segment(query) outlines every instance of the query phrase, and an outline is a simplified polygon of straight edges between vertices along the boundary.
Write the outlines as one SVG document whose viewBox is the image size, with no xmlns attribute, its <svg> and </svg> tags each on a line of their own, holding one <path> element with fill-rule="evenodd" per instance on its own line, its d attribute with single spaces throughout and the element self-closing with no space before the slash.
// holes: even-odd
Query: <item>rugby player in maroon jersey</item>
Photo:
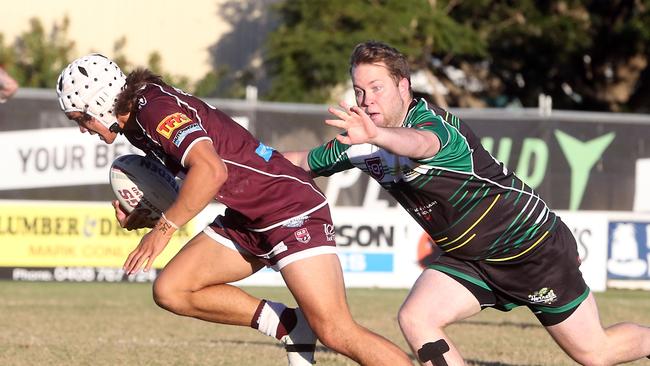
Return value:
<svg viewBox="0 0 650 366">
<path fill-rule="evenodd" d="M 148 271 L 176 230 L 194 217 L 214 199 L 227 206 L 226 212 L 187 243 L 165 267 L 156 279 L 153 288 L 154 301 L 161 307 L 174 313 L 216 323 L 252 327 L 285 343 L 290 365 L 312 364 L 316 337 L 328 347 L 364 365 L 411 365 L 408 356 L 393 343 L 357 324 L 352 318 L 347 305 L 342 271 L 335 249 L 335 238 L 328 205 L 325 197 L 308 174 L 256 139 L 246 130 L 221 111 L 190 95 L 168 85 L 148 70 L 136 70 L 126 78 L 115 63 L 101 55 L 94 54 L 79 58 L 62 71 L 57 87 L 61 107 L 69 118 L 77 123 L 81 132 L 96 135 L 110 145 L 121 132 L 135 146 L 162 162 L 174 173 L 185 177 L 177 199 L 128 256 L 123 269 L 129 275 L 141 270 Z M 279 270 L 300 308 L 289 308 L 283 304 L 256 298 L 229 283 L 246 278 L 265 266 Z M 128 217 L 115 200 L 116 217 L 124 228 L 133 229 L 144 225 L 136 216 Z"/>
</svg>

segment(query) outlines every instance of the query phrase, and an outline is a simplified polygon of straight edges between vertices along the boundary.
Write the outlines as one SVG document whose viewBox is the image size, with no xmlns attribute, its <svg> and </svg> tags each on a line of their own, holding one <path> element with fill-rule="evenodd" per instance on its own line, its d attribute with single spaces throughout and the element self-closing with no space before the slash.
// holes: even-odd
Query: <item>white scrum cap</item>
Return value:
<svg viewBox="0 0 650 366">
<path fill-rule="evenodd" d="M 93 117 L 109 128 L 118 122 L 114 112 L 114 104 L 118 95 L 123 89 L 127 79 L 116 63 L 101 54 L 91 54 L 76 59 L 63 70 L 58 78 L 57 89 L 60 105 L 64 112 L 70 112 L 77 111 L 86 113 Z"/>
</svg>

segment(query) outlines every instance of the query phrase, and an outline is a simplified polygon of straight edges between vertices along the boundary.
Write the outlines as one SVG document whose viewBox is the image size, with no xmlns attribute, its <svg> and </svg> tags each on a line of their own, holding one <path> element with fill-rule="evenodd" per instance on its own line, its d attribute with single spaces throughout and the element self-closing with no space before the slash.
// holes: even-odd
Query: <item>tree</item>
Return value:
<svg viewBox="0 0 650 366">
<path fill-rule="evenodd" d="M 426 69 L 434 52 L 473 57 L 485 55 L 485 44 L 471 28 L 451 18 L 443 5 L 435 1 L 407 0 L 335 0 L 327 1 L 291 0 L 278 3 L 275 9 L 282 21 L 280 26 L 270 35 L 266 61 L 273 77 L 271 91 L 266 97 L 272 100 L 312 102 L 321 102 L 329 100 L 331 88 L 347 80 L 349 53 L 356 43 L 369 39 L 382 40 L 403 51 L 417 68 Z"/>
<path fill-rule="evenodd" d="M 320 102 L 328 100 L 331 88 L 347 80 L 347 60 L 352 47 L 358 42 L 369 39 L 382 40 L 401 50 L 409 57 L 414 71 L 421 71 L 433 82 L 439 82 L 446 87 L 446 94 L 437 96 L 438 104 L 457 106 L 502 106 L 513 101 L 528 106 L 536 106 L 539 93 L 553 96 L 555 108 L 572 109 L 623 111 L 648 111 L 647 101 L 650 94 L 650 70 L 647 65 L 650 49 L 650 0 L 523 0 L 514 2 L 505 0 L 333 0 L 329 1 L 283 0 L 275 8 L 282 24 L 270 35 L 266 60 L 274 78 L 271 91 L 266 97 L 273 100 L 290 100 Z"/>
<path fill-rule="evenodd" d="M 61 24 L 55 24 L 48 35 L 39 19 L 30 19 L 30 29 L 19 36 L 12 46 L 5 46 L 3 41 L 0 41 L 0 63 L 6 66 L 8 71 L 19 83 L 22 87 L 53 88 L 60 72 L 68 63 L 74 48 L 74 42 L 67 40 L 67 32 L 69 24 L 68 18 L 64 18 Z"/>
<path fill-rule="evenodd" d="M 552 96 L 554 107 L 565 109 L 625 111 L 639 110 L 632 101 L 648 82 L 646 69 L 650 44 L 649 1 L 629 0 L 599 1 L 544 1 L 522 0 L 515 7 L 504 1 L 491 2 L 472 8 L 473 2 L 464 2 L 453 11 L 454 16 L 475 20 L 474 28 L 479 30 L 489 45 L 490 60 L 490 72 L 504 84 L 503 93 L 511 99 L 520 99 L 524 105 L 531 106 L 536 105 L 538 94 L 542 92 Z"/>
</svg>

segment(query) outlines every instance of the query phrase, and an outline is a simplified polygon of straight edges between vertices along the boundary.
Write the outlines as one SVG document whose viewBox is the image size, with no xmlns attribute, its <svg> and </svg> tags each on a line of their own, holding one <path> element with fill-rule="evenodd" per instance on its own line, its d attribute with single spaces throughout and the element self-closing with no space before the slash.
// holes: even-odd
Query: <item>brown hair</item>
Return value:
<svg viewBox="0 0 650 366">
<path fill-rule="evenodd" d="M 383 62 L 389 71 L 392 78 L 398 83 L 402 78 L 406 78 L 409 83 L 409 90 L 411 85 L 410 74 L 410 69 L 408 61 L 406 57 L 396 49 L 384 43 L 377 41 L 366 41 L 355 46 L 350 59 L 350 75 L 355 67 L 361 64 L 369 64 Z"/>
<path fill-rule="evenodd" d="M 148 69 L 138 68 L 129 74 L 126 79 L 125 87 L 119 94 L 115 103 L 115 115 L 118 116 L 127 114 L 134 111 L 134 107 L 138 105 L 136 101 L 142 91 L 142 87 L 149 83 L 161 85 L 166 85 L 160 76 L 155 74 Z"/>
</svg>

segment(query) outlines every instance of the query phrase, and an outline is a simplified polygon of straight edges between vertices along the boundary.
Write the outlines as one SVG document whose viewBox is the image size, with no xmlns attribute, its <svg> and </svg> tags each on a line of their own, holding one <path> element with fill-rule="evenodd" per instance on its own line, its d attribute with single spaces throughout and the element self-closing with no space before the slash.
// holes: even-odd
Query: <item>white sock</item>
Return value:
<svg viewBox="0 0 650 366">
<path fill-rule="evenodd" d="M 259 316 L 257 320 L 258 326 L 258 330 L 263 333 L 269 336 L 276 337 L 276 332 L 278 328 L 280 321 L 280 316 L 284 311 L 287 307 L 283 304 L 267 300 L 261 311 Z"/>
</svg>

